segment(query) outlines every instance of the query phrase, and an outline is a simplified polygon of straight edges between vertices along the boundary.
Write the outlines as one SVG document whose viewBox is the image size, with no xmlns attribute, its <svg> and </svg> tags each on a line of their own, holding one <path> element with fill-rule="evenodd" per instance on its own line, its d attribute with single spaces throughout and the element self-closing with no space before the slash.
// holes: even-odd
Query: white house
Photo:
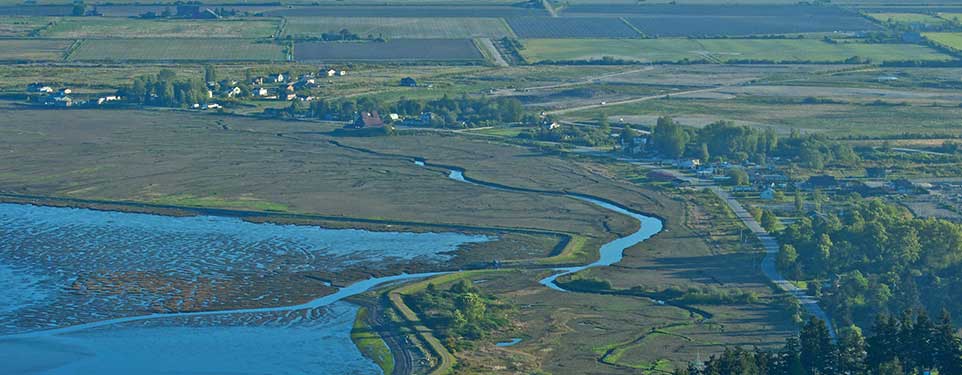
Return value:
<svg viewBox="0 0 962 375">
<path fill-rule="evenodd" d="M 326 73 L 328 77 L 332 77 L 336 75 L 337 73 L 337 71 L 333 69 L 331 69 L 326 72 Z"/>
<path fill-rule="evenodd" d="M 228 98 L 233 97 L 240 95 L 242 92 L 241 88 L 237 86 L 234 86 L 234 87 L 226 91 L 225 94 Z"/>
<path fill-rule="evenodd" d="M 252 95 L 256 96 L 265 97 L 269 95 L 269 91 L 267 88 L 259 87 L 252 90 Z"/>
</svg>

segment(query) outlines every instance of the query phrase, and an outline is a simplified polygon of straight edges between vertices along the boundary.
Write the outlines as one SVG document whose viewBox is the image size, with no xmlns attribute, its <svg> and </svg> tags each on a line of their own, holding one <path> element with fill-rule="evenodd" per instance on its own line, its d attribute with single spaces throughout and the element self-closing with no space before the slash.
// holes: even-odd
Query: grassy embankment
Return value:
<svg viewBox="0 0 962 375">
<path fill-rule="evenodd" d="M 368 310 L 362 307 L 358 311 L 351 332 L 351 339 L 365 357 L 369 358 L 375 362 L 382 370 L 384 374 L 389 375 L 393 373 L 395 365 L 394 358 L 387 345 L 381 338 L 366 322 Z"/>
</svg>

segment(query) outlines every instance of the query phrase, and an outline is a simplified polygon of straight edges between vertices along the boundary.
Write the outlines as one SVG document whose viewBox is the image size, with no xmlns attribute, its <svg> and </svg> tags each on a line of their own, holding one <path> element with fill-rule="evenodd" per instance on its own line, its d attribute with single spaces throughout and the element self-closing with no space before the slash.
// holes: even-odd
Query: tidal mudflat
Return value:
<svg viewBox="0 0 962 375">
<path fill-rule="evenodd" d="M 335 291 L 328 283 L 303 276 L 315 271 L 337 271 L 357 265 L 384 267 L 407 261 L 445 262 L 461 245 L 490 241 L 493 237 L 458 233 L 423 233 L 385 232 L 248 222 L 235 218 L 206 216 L 178 217 L 17 204 L 0 204 L 0 352 L 1 372 L 59 374 L 90 373 L 112 374 L 153 372 L 208 371 L 239 373 L 363 373 L 378 372 L 377 366 L 362 357 L 348 337 L 357 307 L 339 300 L 377 285 L 379 279 L 366 280 L 321 299 L 315 298 Z M 224 314 L 204 314 L 224 310 Z"/>
</svg>

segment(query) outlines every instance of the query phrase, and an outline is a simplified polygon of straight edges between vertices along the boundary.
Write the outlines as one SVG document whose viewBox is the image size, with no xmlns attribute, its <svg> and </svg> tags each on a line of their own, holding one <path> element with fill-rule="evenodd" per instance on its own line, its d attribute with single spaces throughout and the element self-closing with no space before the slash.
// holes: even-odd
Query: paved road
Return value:
<svg viewBox="0 0 962 375">
<path fill-rule="evenodd" d="M 746 209 L 723 188 L 716 186 L 709 186 L 712 191 L 728 204 L 737 217 L 755 234 L 762 244 L 766 254 L 762 262 L 761 267 L 763 274 L 781 289 L 795 296 L 808 313 L 826 322 L 832 339 L 836 339 L 836 333 L 829 317 L 818 304 L 818 300 L 810 296 L 803 290 L 786 280 L 778 271 L 776 265 L 776 259 L 780 250 L 779 244 L 754 218 Z"/>
<path fill-rule="evenodd" d="M 654 168 L 659 171 L 667 173 L 701 187 L 707 187 L 726 203 L 735 214 L 761 242 L 765 250 L 766 255 L 762 261 L 761 268 L 763 273 L 768 279 L 782 290 L 793 295 L 800 303 L 803 308 L 811 315 L 826 322 L 833 341 L 837 338 L 835 330 L 828 315 L 818 304 L 818 300 L 810 296 L 803 290 L 799 288 L 784 278 L 777 269 L 776 261 L 780 248 L 779 244 L 729 192 L 723 188 L 696 178 L 682 174 L 676 170 L 659 168 L 653 164 L 634 162 L 634 164 L 644 165 Z"/>
</svg>

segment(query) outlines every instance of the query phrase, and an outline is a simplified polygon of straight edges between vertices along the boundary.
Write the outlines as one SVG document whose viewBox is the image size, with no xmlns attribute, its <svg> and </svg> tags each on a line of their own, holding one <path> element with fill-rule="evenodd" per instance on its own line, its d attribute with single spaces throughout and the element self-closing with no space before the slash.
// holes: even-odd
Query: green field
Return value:
<svg viewBox="0 0 962 375">
<path fill-rule="evenodd" d="M 301 37 L 318 37 L 323 33 L 336 33 L 342 29 L 346 29 L 363 37 L 370 35 L 375 37 L 380 36 L 388 38 L 427 39 L 463 39 L 479 37 L 488 37 L 497 38 L 514 35 L 503 20 L 498 18 L 404 18 L 368 17 L 289 17 L 285 29 L 285 34 Z"/>
<path fill-rule="evenodd" d="M 256 43 L 252 40 L 246 39 L 233 39 L 227 40 L 205 39 L 118 39 L 114 40 L 86 40 L 68 57 L 68 61 L 285 61 L 285 55 L 281 46 L 269 43 Z"/>
<path fill-rule="evenodd" d="M 236 20 L 228 21 L 206 20 L 143 20 L 120 18 L 106 18 L 84 17 L 82 18 L 65 18 L 42 31 L 41 36 L 52 38 L 231 38 L 264 38 L 271 37 L 276 33 L 279 21 L 269 20 Z"/>
<path fill-rule="evenodd" d="M 891 22 L 899 24 L 922 24 L 936 26 L 945 24 L 949 21 L 945 19 L 926 14 L 910 13 L 870 13 L 869 16 L 881 22 Z"/>
<path fill-rule="evenodd" d="M 62 60 L 64 52 L 74 41 L 70 40 L 47 40 L 25 39 L 0 39 L 0 60 L 7 61 L 39 61 Z"/>
<path fill-rule="evenodd" d="M 873 61 L 928 60 L 951 60 L 952 57 L 924 46 L 903 44 L 876 44 L 854 43 L 831 44 L 818 40 L 702 39 L 580 39 L 576 40 L 542 39 L 524 40 L 525 49 L 521 52 L 530 63 L 548 60 L 560 61 L 601 59 L 606 56 L 627 60 L 640 61 L 671 62 L 685 60 L 703 60 L 722 63 L 737 60 L 767 60 L 779 62 L 808 61 L 819 62 L 841 62 L 854 56 Z"/>
<path fill-rule="evenodd" d="M 923 33 L 924 37 L 935 43 L 954 50 L 962 51 L 962 33 Z"/>
</svg>

